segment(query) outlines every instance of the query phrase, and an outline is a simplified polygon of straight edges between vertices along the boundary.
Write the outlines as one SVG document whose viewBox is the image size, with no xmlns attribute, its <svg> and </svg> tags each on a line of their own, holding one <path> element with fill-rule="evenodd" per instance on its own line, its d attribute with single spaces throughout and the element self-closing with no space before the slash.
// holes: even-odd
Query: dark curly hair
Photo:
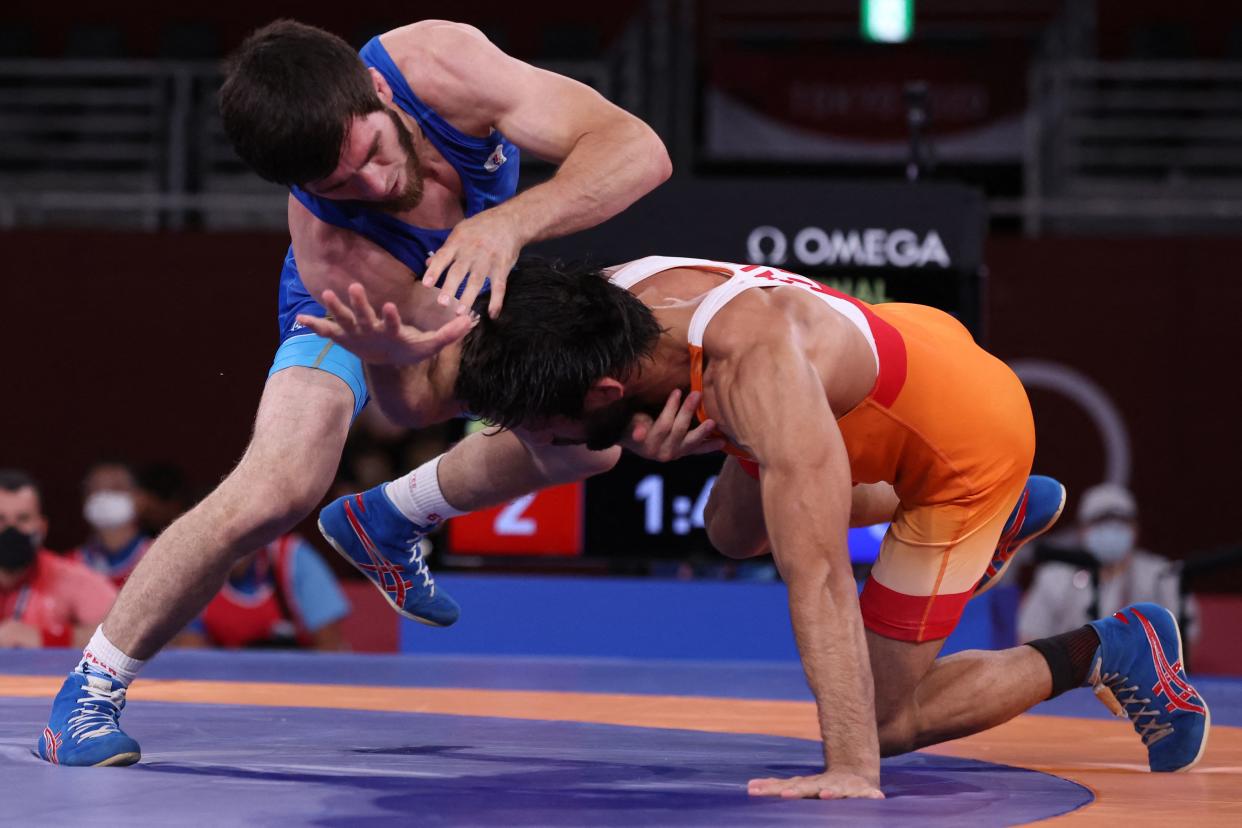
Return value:
<svg viewBox="0 0 1242 828">
<path fill-rule="evenodd" d="M 351 119 L 384 109 L 365 66 L 355 50 L 341 38 L 321 29 L 288 19 L 275 21 L 253 32 L 226 62 L 226 78 L 218 96 L 224 129 L 238 155 L 262 178 L 282 185 L 299 185 L 325 178 L 336 169 Z"/>
<path fill-rule="evenodd" d="M 639 368 L 641 361 L 651 355 L 662 331 L 651 310 L 631 293 L 610 283 L 598 269 L 588 265 L 531 258 L 521 260 L 508 277 L 503 308 L 496 320 L 487 317 L 487 295 L 474 303 L 481 322 L 464 338 L 455 394 L 471 413 L 503 427 L 537 424 L 556 416 L 581 419 L 587 391 L 603 377 L 626 377 Z"/>
</svg>

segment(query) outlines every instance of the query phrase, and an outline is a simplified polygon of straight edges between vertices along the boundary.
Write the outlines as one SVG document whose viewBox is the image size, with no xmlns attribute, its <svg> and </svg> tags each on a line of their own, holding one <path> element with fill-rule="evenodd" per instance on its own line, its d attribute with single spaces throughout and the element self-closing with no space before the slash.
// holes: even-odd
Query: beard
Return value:
<svg viewBox="0 0 1242 828">
<path fill-rule="evenodd" d="M 386 107 L 385 111 L 395 126 L 399 144 L 406 154 L 405 174 L 406 178 L 405 186 L 395 197 L 375 203 L 380 209 L 390 212 L 401 212 L 415 208 L 421 203 L 424 187 L 423 176 L 413 141 L 412 133 L 394 110 Z"/>
<path fill-rule="evenodd" d="M 592 451 L 602 451 L 619 444 L 628 433 L 634 416 L 639 413 L 650 413 L 637 398 L 623 399 L 616 401 L 585 416 L 582 421 L 585 429 L 585 446 Z"/>
</svg>

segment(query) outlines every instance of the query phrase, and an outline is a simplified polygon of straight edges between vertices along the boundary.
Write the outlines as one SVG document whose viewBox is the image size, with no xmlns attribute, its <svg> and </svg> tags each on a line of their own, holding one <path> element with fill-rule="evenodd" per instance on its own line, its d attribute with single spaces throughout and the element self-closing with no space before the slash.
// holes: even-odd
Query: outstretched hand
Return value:
<svg viewBox="0 0 1242 828">
<path fill-rule="evenodd" d="M 331 339 L 366 363 L 379 364 L 415 364 L 426 360 L 466 335 L 477 321 L 472 316 L 456 316 L 437 330 L 425 331 L 403 322 L 394 302 L 385 303 L 377 315 L 369 300 L 365 288 L 355 281 L 348 288 L 349 305 L 329 289 L 322 294 L 322 303 L 329 313 L 328 318 L 299 314 L 296 321 L 318 334 Z"/>
<path fill-rule="evenodd" d="M 748 793 L 753 796 L 769 796 L 787 798 L 845 799 L 850 798 L 881 799 L 885 798 L 877 783 L 862 776 L 846 772 L 830 771 L 810 776 L 800 776 L 782 779 L 776 778 L 752 779 L 748 784 Z"/>
<path fill-rule="evenodd" d="M 717 425 L 710 419 L 706 420 L 697 427 L 691 428 L 695 414 L 702 396 L 700 392 L 690 392 L 682 402 L 680 389 L 674 389 L 670 394 L 660 415 L 654 420 L 646 414 L 637 414 L 631 421 L 629 435 L 621 442 L 625 448 L 647 459 L 666 462 L 693 454 L 703 454 L 721 450 L 724 446 L 724 441 L 712 435 Z"/>
</svg>

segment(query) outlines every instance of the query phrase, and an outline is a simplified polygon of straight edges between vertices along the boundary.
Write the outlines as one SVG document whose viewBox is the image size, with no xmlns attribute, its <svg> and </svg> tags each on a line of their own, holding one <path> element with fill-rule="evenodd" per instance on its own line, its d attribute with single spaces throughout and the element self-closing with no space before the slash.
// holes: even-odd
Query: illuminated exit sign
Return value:
<svg viewBox="0 0 1242 828">
<path fill-rule="evenodd" d="M 872 42 L 897 43 L 908 41 L 912 33 L 914 21 L 914 0 L 861 0 L 861 31 L 864 39 Z"/>
</svg>

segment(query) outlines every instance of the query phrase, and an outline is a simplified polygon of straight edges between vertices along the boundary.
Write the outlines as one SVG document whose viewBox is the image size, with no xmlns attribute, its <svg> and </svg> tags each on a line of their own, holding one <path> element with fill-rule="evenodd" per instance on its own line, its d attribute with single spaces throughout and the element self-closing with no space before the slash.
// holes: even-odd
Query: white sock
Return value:
<svg viewBox="0 0 1242 828">
<path fill-rule="evenodd" d="M 438 477 L 438 466 L 444 455 L 440 455 L 400 478 L 386 484 L 385 493 L 400 512 L 412 522 L 421 526 L 432 526 L 446 519 L 466 513 L 451 506 L 445 499 L 440 487 Z"/>
<path fill-rule="evenodd" d="M 105 672 L 127 687 L 136 677 L 146 661 L 130 658 L 109 641 L 104 634 L 101 624 L 96 630 L 83 652 L 83 657 L 79 665 L 79 669 L 84 666 L 97 672 Z"/>
</svg>

